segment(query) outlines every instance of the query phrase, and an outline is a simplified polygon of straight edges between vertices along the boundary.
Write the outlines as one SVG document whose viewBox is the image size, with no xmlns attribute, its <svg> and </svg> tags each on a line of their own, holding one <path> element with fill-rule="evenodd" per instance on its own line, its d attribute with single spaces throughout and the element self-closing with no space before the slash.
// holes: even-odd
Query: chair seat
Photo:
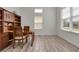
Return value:
<svg viewBox="0 0 79 59">
<path fill-rule="evenodd" d="M 21 39 L 24 38 L 22 39 L 26 38 L 26 36 L 20 37 L 22 36 L 16 36 L 18 37 L 14 37 L 14 39 Z"/>
</svg>

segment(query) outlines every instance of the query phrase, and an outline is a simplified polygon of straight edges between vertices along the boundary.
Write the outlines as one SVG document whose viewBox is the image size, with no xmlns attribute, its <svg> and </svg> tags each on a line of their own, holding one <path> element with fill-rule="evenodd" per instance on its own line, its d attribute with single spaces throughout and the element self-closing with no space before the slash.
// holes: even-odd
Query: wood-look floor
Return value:
<svg viewBox="0 0 79 59">
<path fill-rule="evenodd" d="M 73 45 L 64 40 L 57 36 L 36 36 L 35 39 L 33 47 L 30 46 L 31 41 L 29 40 L 27 44 L 25 44 L 23 48 L 21 48 L 18 46 L 17 45 L 15 49 L 13 49 L 11 45 L 6 48 L 0 52 L 78 52 L 79 50 L 78 48 L 77 48 Z"/>
</svg>

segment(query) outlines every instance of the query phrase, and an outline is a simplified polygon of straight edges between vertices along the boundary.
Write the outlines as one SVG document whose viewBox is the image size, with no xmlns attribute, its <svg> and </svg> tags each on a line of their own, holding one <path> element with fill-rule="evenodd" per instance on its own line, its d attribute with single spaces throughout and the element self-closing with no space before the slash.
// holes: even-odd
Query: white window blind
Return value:
<svg viewBox="0 0 79 59">
<path fill-rule="evenodd" d="M 43 19 L 43 17 L 41 16 L 35 16 L 34 21 L 34 28 L 37 29 L 42 29 Z"/>
</svg>

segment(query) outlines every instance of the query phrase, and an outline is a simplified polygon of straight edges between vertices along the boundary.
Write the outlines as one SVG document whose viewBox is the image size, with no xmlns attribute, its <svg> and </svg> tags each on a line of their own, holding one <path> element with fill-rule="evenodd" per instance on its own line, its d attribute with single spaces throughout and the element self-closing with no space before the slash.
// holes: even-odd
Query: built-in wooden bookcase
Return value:
<svg viewBox="0 0 79 59">
<path fill-rule="evenodd" d="M 1 50 L 8 46 L 9 42 L 9 41 L 12 37 L 13 33 L 12 35 L 13 29 L 16 25 L 17 26 L 21 26 L 21 17 L 20 16 L 6 10 L 2 8 L 0 8 L 0 50 Z"/>
<path fill-rule="evenodd" d="M 9 44 L 7 44 L 8 42 L 8 33 L 6 32 L 4 32 L 4 26 L 5 28 L 4 23 L 4 15 L 3 17 L 4 13 L 4 9 L 0 8 L 0 50 L 4 48 Z"/>
</svg>

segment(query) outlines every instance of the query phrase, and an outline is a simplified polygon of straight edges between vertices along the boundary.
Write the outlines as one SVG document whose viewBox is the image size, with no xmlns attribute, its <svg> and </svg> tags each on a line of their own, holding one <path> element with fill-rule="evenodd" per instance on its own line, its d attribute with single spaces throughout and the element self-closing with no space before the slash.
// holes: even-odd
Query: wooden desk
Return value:
<svg viewBox="0 0 79 59">
<path fill-rule="evenodd" d="M 30 35 L 32 35 L 32 41 L 31 46 L 33 46 L 34 41 L 35 37 L 35 33 L 32 31 L 30 31 L 26 33 L 23 31 L 23 34 L 28 36 L 26 38 Z M 26 41 L 27 43 L 27 40 Z"/>
<path fill-rule="evenodd" d="M 32 36 L 32 41 L 31 46 L 33 46 L 34 41 L 35 37 L 35 33 L 31 31 L 29 31 L 29 34 L 33 35 Z"/>
</svg>

